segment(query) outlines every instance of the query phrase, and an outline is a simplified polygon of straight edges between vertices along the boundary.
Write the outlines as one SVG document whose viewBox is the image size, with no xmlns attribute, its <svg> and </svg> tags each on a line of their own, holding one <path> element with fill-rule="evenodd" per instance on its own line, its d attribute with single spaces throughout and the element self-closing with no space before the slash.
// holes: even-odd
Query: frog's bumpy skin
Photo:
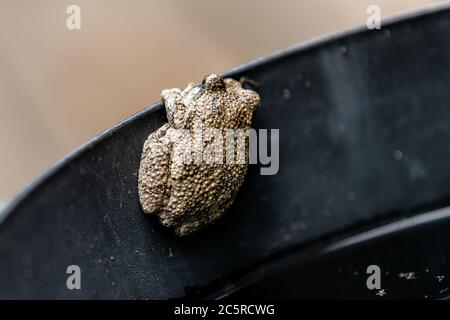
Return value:
<svg viewBox="0 0 450 320">
<path fill-rule="evenodd" d="M 245 144 L 246 163 L 223 164 L 191 163 L 185 164 L 172 158 L 174 149 L 186 147 L 186 141 L 181 138 L 177 129 L 187 130 L 192 136 L 200 123 L 202 130 L 215 127 L 225 138 L 227 129 L 241 129 L 245 130 L 250 128 L 253 112 L 259 105 L 260 99 L 258 94 L 250 90 L 243 89 L 239 82 L 228 78 L 224 79 L 218 75 L 212 74 L 204 78 L 201 87 L 190 83 L 183 91 L 177 88 L 162 90 L 162 98 L 166 107 L 168 122 L 149 136 L 144 145 L 141 160 L 138 183 L 140 203 L 145 213 L 157 214 L 162 224 L 168 227 L 172 227 L 179 236 L 190 234 L 216 221 L 232 203 L 245 177 L 248 164 L 248 140 Z M 211 145 L 211 140 L 202 139 L 201 151 Z M 222 152 L 225 154 L 225 143 Z"/>
</svg>

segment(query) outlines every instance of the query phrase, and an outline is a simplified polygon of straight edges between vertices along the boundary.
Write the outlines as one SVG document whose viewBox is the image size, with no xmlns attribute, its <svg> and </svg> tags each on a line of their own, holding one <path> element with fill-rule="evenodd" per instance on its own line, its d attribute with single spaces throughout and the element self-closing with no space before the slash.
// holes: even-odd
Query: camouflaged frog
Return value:
<svg viewBox="0 0 450 320">
<path fill-rule="evenodd" d="M 250 128 L 253 112 L 258 108 L 260 100 L 259 95 L 252 90 L 244 89 L 239 81 L 228 78 L 224 79 L 218 75 L 212 74 L 205 77 L 201 85 L 189 84 L 183 91 L 177 88 L 162 90 L 162 98 L 166 109 L 168 122 L 156 131 L 150 134 L 144 145 L 141 160 L 138 183 L 140 202 L 145 213 L 158 215 L 160 221 L 164 226 L 172 227 L 179 236 L 188 235 L 211 224 L 223 215 L 226 209 L 230 207 L 245 177 L 248 165 L 248 138 L 244 144 L 245 158 L 243 162 L 227 163 L 225 143 L 217 143 L 219 139 L 206 133 L 196 149 L 191 147 L 197 143 L 185 137 L 191 135 L 196 137 L 196 130 L 205 133 L 211 128 L 224 137 L 229 129 L 241 129 L 246 130 Z M 216 155 L 219 161 L 211 163 L 195 162 L 195 156 L 210 148 L 214 144 L 220 148 Z M 193 149 L 191 161 L 175 161 L 174 149 L 186 151 Z M 223 163 L 219 163 L 222 157 Z"/>
</svg>

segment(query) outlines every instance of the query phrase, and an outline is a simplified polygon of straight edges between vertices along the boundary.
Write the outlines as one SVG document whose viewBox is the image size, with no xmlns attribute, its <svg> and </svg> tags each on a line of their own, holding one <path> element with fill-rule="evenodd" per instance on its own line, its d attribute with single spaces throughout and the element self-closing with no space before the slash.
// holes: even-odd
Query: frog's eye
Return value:
<svg viewBox="0 0 450 320">
<path fill-rule="evenodd" d="M 244 104 L 245 105 L 249 107 L 250 107 L 251 110 L 255 110 L 259 107 L 260 101 L 260 96 L 255 92 L 251 90 L 246 89 L 242 89 L 240 92 L 240 97 Z"/>
<path fill-rule="evenodd" d="M 209 91 L 220 90 L 224 90 L 225 88 L 225 84 L 223 78 L 216 74 L 212 74 L 207 76 L 203 79 L 202 86 L 202 88 Z"/>
</svg>

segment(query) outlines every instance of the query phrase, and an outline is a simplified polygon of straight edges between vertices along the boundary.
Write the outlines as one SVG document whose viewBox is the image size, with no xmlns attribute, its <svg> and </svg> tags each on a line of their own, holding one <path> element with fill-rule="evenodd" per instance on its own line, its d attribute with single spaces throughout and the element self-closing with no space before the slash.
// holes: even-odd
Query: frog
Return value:
<svg viewBox="0 0 450 320">
<path fill-rule="evenodd" d="M 167 122 L 150 134 L 144 142 L 139 170 L 138 181 L 139 201 L 144 212 L 151 215 L 156 215 L 163 226 L 173 229 L 179 237 L 193 234 L 218 221 L 233 203 L 246 175 L 248 167 L 248 137 L 240 147 L 244 154 L 244 161 L 224 161 L 227 152 L 225 143 L 221 144 L 216 141 L 224 141 L 228 130 L 237 130 L 241 133 L 251 128 L 253 114 L 260 104 L 260 96 L 253 90 L 244 88 L 242 82 L 215 74 L 206 75 L 200 84 L 189 83 L 185 89 L 175 88 L 162 90 L 161 96 L 167 116 Z M 216 148 L 216 161 L 196 161 L 202 153 L 214 144 Z M 205 135 L 195 147 L 197 141 L 196 132 Z M 218 136 L 206 134 L 211 128 Z M 180 155 L 190 155 L 191 161 Z"/>
</svg>

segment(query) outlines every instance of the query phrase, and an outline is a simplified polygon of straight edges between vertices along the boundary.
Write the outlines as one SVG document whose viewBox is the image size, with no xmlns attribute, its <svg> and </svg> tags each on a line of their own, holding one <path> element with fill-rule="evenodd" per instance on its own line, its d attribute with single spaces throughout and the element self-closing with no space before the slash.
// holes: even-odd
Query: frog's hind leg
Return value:
<svg viewBox="0 0 450 320">
<path fill-rule="evenodd" d="M 170 160 L 172 144 L 166 135 L 170 125 L 166 124 L 149 136 L 144 145 L 139 172 L 138 185 L 140 201 L 144 212 L 151 214 L 156 212 L 164 206 L 164 202 L 167 197 L 168 189 L 168 184 L 170 173 Z"/>
</svg>

